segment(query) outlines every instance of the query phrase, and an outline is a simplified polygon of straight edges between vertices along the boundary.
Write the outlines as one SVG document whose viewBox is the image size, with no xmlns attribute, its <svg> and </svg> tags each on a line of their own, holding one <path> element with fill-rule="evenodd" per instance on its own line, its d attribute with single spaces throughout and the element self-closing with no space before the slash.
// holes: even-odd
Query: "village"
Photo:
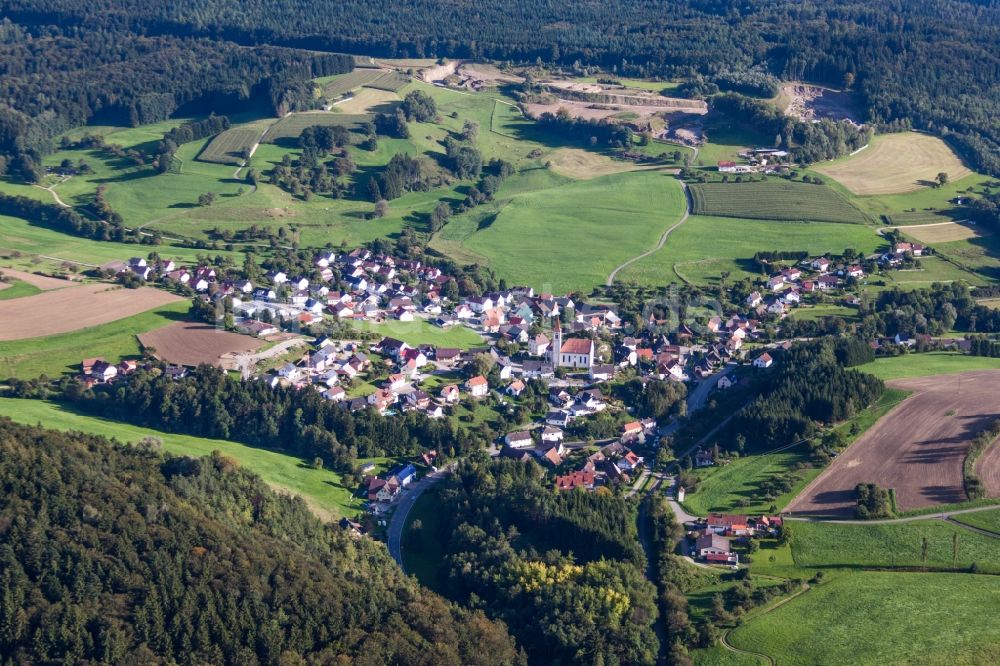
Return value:
<svg viewBox="0 0 1000 666">
<path fill-rule="evenodd" d="M 309 276 L 272 269 L 261 282 L 226 277 L 212 266 L 184 267 L 167 262 L 134 258 L 101 267 L 121 280 L 156 282 L 192 293 L 219 322 L 231 317 L 231 330 L 264 339 L 293 334 L 304 337 L 309 347 L 251 379 L 311 391 L 352 411 L 372 409 L 388 417 L 415 411 L 431 419 L 468 418 L 483 405 L 507 411 L 517 426 L 498 435 L 490 455 L 538 463 L 549 471 L 554 491 L 635 492 L 648 478 L 662 437 L 681 415 L 641 416 L 614 394 L 623 381 L 638 380 L 643 390 L 657 382 L 699 385 L 708 394 L 729 390 L 754 373 L 767 372 L 789 341 L 774 340 L 766 331 L 798 308 L 835 291 L 844 304 L 858 304 L 850 289 L 866 277 L 865 266 L 898 266 L 927 251 L 917 244 L 896 243 L 888 253 L 871 257 L 806 257 L 761 279 L 738 311 L 709 313 L 662 334 L 660 321 L 651 313 L 645 331 L 627 331 L 613 303 L 588 302 L 577 295 L 540 294 L 525 286 L 466 296 L 456 294 L 454 278 L 436 267 L 360 249 L 344 253 L 325 251 L 314 256 Z M 373 517 L 389 513 L 417 477 L 437 471 L 438 452 L 433 450 L 384 472 L 362 468 L 362 493 Z M 392 335 L 396 323 L 420 322 L 444 330 L 462 326 L 475 332 L 482 343 L 466 348 L 410 343 Z M 133 359 L 112 365 L 95 356 L 82 361 L 82 381 L 89 385 L 125 380 L 140 364 Z M 732 550 L 722 551 L 718 529 L 695 537 L 697 557 L 730 564 Z M 316 333 L 326 322 L 340 324 L 374 323 L 390 335 L 329 335 Z M 168 362 L 166 372 L 175 379 L 184 378 L 189 368 Z M 713 463 L 704 450 L 695 452 L 697 466 Z"/>
</svg>

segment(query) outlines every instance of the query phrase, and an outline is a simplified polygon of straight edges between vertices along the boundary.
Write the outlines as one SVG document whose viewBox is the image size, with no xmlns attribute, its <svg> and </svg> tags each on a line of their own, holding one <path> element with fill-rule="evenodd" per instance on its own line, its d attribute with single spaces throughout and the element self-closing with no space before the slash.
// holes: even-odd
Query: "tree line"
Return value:
<svg viewBox="0 0 1000 666">
<path fill-rule="evenodd" d="M 228 377 L 221 369 L 205 365 L 179 380 L 170 379 L 158 368 L 133 374 L 128 381 L 86 389 L 72 382 L 66 386 L 65 397 L 84 410 L 110 418 L 168 431 L 218 439 L 228 439 L 293 454 L 310 461 L 319 458 L 330 468 L 346 473 L 355 472 L 356 459 L 383 456 L 414 456 L 428 449 L 437 449 L 443 456 L 455 457 L 483 447 L 486 443 L 473 431 L 457 427 L 448 419 L 430 419 L 416 412 L 387 417 L 370 408 L 355 412 L 325 399 L 316 391 L 302 391 L 291 388 L 271 387 L 264 381 L 242 381 Z"/>
</svg>

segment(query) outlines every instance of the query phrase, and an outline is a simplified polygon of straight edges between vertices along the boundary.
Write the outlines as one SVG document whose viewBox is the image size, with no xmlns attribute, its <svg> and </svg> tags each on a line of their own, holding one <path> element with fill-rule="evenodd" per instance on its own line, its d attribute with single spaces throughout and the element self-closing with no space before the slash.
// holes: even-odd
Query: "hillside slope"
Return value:
<svg viewBox="0 0 1000 666">
<path fill-rule="evenodd" d="M 0 420 L 0 653 L 13 663 L 218 664 L 515 664 L 521 659 L 502 625 L 457 608 L 405 578 L 381 545 L 321 525 L 299 501 L 272 494 L 260 481 L 220 455 L 205 459 L 163 458 L 152 446 L 121 447 L 99 437 L 59 433 Z"/>
</svg>

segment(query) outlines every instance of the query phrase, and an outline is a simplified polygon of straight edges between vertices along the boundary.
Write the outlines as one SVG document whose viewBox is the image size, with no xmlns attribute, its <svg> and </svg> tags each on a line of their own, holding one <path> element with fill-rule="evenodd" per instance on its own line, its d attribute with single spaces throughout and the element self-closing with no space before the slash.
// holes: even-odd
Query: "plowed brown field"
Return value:
<svg viewBox="0 0 1000 666">
<path fill-rule="evenodd" d="M 156 348 L 155 356 L 171 363 L 189 366 L 195 366 L 202 363 L 220 365 L 220 355 L 229 352 L 245 352 L 254 351 L 263 346 L 264 341 L 245 335 L 229 332 L 204 323 L 178 322 L 138 336 L 143 346 Z"/>
<path fill-rule="evenodd" d="M 904 511 L 967 500 L 963 485 L 963 461 L 971 440 L 1000 416 L 1000 371 L 985 370 L 939 376 L 904 379 L 888 382 L 891 387 L 909 391 L 914 393 L 880 420 L 842 454 L 788 506 L 787 511 L 800 514 L 846 517 L 853 515 L 855 504 L 855 487 L 860 483 L 875 483 L 882 487 L 895 489 L 897 508 Z M 992 450 L 981 458 L 981 477 L 990 478 L 1000 487 L 1000 454 Z"/>
<path fill-rule="evenodd" d="M 162 290 L 146 287 L 127 289 L 104 283 L 89 283 L 75 286 L 66 281 L 65 288 L 54 289 L 23 298 L 0 301 L 0 341 L 31 338 L 69 332 L 125 318 L 170 303 L 178 301 L 182 298 Z"/>
</svg>

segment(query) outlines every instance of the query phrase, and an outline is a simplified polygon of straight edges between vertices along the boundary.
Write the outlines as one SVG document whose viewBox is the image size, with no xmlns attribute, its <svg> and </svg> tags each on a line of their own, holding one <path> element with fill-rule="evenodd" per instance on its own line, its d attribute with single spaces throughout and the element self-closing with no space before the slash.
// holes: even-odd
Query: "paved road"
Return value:
<svg viewBox="0 0 1000 666">
<path fill-rule="evenodd" d="M 687 407 L 687 414 L 690 415 L 703 408 L 716 385 L 718 380 L 734 371 L 738 365 L 734 363 L 729 363 L 717 372 L 704 378 L 696 384 L 694 389 L 689 392 L 686 399 Z M 660 436 L 669 436 L 678 430 L 681 424 L 680 419 L 676 419 L 660 430 Z M 714 434 L 715 430 L 710 434 Z"/>
<path fill-rule="evenodd" d="M 606 281 L 606 286 L 612 286 L 618 273 L 625 268 L 633 263 L 647 257 L 660 250 L 671 233 L 685 222 L 688 218 L 692 210 L 691 197 L 686 184 L 682 181 L 678 181 L 680 184 L 685 195 L 686 208 L 680 220 L 666 230 L 661 236 L 657 244 L 654 248 L 636 256 L 626 261 L 614 269 L 609 275 Z"/>
<path fill-rule="evenodd" d="M 411 484 L 396 504 L 388 526 L 388 548 L 391 556 L 405 573 L 401 550 L 402 535 L 406 524 L 408 515 L 422 493 L 450 474 L 451 467 L 434 472 Z"/>
</svg>

